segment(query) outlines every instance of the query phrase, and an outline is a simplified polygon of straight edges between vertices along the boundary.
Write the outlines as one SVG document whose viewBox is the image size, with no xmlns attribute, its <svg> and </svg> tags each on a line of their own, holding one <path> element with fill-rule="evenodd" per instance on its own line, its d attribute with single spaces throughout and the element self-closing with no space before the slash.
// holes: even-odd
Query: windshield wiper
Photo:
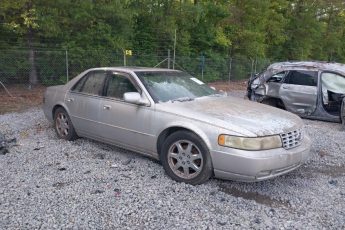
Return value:
<svg viewBox="0 0 345 230">
<path fill-rule="evenodd" d="M 182 98 L 178 98 L 171 100 L 172 103 L 176 101 L 183 102 L 188 101 L 192 101 L 195 99 L 188 97 L 180 97 Z"/>
</svg>

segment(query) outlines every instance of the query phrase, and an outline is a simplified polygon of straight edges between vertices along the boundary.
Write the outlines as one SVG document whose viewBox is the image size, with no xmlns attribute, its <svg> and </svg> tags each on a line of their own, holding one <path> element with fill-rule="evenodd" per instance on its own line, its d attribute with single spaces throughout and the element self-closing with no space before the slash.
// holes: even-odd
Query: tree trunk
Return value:
<svg viewBox="0 0 345 230">
<path fill-rule="evenodd" d="M 33 48 L 30 48 L 29 54 L 30 70 L 29 77 L 29 81 L 30 85 L 36 85 L 38 82 L 37 73 L 35 63 L 35 52 Z"/>
<path fill-rule="evenodd" d="M 32 38 L 33 34 L 32 33 L 32 29 L 30 28 L 28 32 L 28 45 L 30 49 L 29 52 L 29 61 L 30 65 L 29 82 L 30 86 L 32 86 L 37 85 L 38 81 L 37 72 L 35 64 L 35 51 L 32 45 Z"/>
</svg>

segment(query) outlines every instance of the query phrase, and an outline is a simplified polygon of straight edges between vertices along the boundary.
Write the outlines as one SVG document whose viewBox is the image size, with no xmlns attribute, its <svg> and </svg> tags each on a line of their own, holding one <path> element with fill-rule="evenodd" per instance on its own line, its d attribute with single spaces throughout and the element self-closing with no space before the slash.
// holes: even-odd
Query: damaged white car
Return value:
<svg viewBox="0 0 345 230">
<path fill-rule="evenodd" d="M 256 101 L 290 111 L 302 117 L 328 121 L 345 123 L 345 103 L 344 99 L 345 93 L 345 65 L 337 63 L 317 62 L 282 62 L 272 64 L 263 72 L 250 78 L 248 82 L 247 95 L 250 100 Z"/>
</svg>

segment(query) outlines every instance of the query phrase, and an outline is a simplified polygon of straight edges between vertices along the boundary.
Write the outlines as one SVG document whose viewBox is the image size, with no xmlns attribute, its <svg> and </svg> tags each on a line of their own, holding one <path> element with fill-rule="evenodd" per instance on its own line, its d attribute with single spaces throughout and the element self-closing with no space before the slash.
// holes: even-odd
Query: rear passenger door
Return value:
<svg viewBox="0 0 345 230">
<path fill-rule="evenodd" d="M 101 96 L 103 92 L 104 83 L 106 78 L 106 72 L 101 70 L 89 72 L 84 76 L 72 87 L 70 91 L 66 94 L 65 101 L 69 115 L 76 130 L 79 135 L 91 137 L 97 137 L 100 127 L 98 120 L 100 103 L 101 101 Z"/>
<path fill-rule="evenodd" d="M 315 111 L 317 102 L 317 97 L 318 71 L 309 71 L 291 70 L 286 76 L 279 90 L 279 94 L 287 110 L 301 115 L 309 115 Z"/>
</svg>

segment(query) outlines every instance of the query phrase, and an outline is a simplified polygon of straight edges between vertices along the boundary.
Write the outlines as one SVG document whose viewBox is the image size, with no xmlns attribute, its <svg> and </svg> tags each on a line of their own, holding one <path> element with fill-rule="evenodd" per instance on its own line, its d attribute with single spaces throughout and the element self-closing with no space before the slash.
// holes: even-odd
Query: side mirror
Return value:
<svg viewBox="0 0 345 230">
<path fill-rule="evenodd" d="M 148 105 L 149 103 L 147 99 L 143 99 L 139 93 L 137 92 L 127 92 L 126 94 L 125 92 L 123 97 L 125 102 L 126 102 L 139 105 Z"/>
</svg>

